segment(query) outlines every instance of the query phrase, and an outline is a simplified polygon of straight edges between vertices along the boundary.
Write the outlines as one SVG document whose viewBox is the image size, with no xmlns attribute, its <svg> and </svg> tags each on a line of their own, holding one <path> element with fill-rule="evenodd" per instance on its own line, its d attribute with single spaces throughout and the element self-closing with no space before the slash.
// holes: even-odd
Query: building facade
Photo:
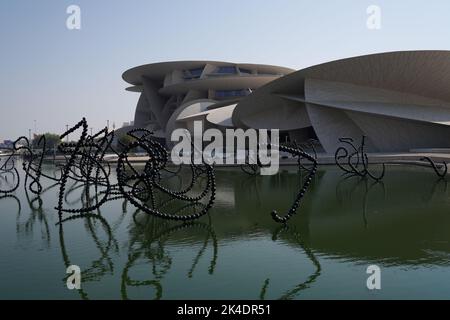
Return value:
<svg viewBox="0 0 450 320">
<path fill-rule="evenodd" d="M 233 126 L 231 122 L 231 115 L 237 102 L 249 95 L 258 88 L 293 71 L 292 69 L 275 66 L 252 64 L 237 64 L 228 62 L 208 61 L 180 61 L 149 64 L 130 69 L 123 74 L 123 79 L 132 85 L 126 90 L 139 93 L 140 97 L 136 108 L 133 126 L 122 128 L 126 130 L 135 127 L 146 128 L 154 132 L 156 137 L 165 140 L 170 147 L 170 133 L 177 128 L 190 128 L 193 120 L 201 120 L 205 122 L 205 127 L 214 127 L 223 128 Z"/>
<path fill-rule="evenodd" d="M 154 64 L 134 68 L 124 73 L 123 78 L 133 86 L 127 89 L 141 94 L 136 110 L 134 126 L 151 128 L 159 136 L 168 140 L 173 129 L 179 127 L 189 128 L 194 120 L 203 120 L 206 127 L 280 129 L 283 141 L 293 140 L 300 141 L 316 138 L 326 153 L 334 153 L 338 146 L 340 137 L 350 137 L 358 141 L 365 135 L 369 152 L 407 152 L 413 149 L 450 148 L 450 51 L 403 51 L 375 54 L 350 58 L 322 64 L 294 72 L 287 68 L 272 66 L 215 62 L 174 62 Z"/>
</svg>

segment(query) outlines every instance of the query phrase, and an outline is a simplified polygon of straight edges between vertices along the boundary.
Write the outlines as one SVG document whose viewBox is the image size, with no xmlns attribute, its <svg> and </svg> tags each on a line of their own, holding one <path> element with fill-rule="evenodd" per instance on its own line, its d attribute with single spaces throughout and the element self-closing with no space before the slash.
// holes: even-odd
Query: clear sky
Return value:
<svg viewBox="0 0 450 320">
<path fill-rule="evenodd" d="M 125 121 L 133 120 L 138 94 L 123 90 L 128 86 L 121 78 L 122 73 L 130 67 L 148 63 L 171 60 L 219 60 L 280 65 L 297 69 L 332 60 L 369 53 L 400 50 L 433 49 L 450 50 L 450 1 L 378 0 L 316 0 L 312 1 L 294 0 L 159 0 L 70 0 L 0 0 L 0 139 L 13 138 L 19 135 L 28 135 L 28 129 L 34 130 L 35 119 L 38 132 L 62 132 L 67 124 L 75 124 L 85 115 L 94 131 L 104 127 L 108 119 L 118 127 Z M 66 28 L 67 8 L 71 3 L 81 7 L 81 30 L 70 30 Z M 381 10 L 381 30 L 367 29 L 367 8 L 371 5 L 378 5 Z"/>
</svg>

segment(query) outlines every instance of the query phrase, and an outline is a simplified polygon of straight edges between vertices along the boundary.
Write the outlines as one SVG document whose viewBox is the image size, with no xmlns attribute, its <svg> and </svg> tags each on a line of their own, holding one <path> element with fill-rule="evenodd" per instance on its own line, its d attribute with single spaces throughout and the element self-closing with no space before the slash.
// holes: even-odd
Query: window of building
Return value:
<svg viewBox="0 0 450 320">
<path fill-rule="evenodd" d="M 239 69 L 240 73 L 243 74 L 252 74 L 252 71 L 248 69 L 240 68 Z"/>
<path fill-rule="evenodd" d="M 203 66 L 202 68 L 196 68 L 184 71 L 184 79 L 196 79 L 200 78 L 200 77 L 203 72 L 203 68 L 204 70 Z"/>
<path fill-rule="evenodd" d="M 236 90 L 217 90 L 215 93 L 215 97 L 218 99 L 225 99 L 230 98 L 241 97 L 249 95 L 251 93 L 251 89 L 238 89 Z"/>
<path fill-rule="evenodd" d="M 232 66 L 221 66 L 217 69 L 216 73 L 225 74 L 235 74 L 236 72 L 236 67 Z"/>
</svg>

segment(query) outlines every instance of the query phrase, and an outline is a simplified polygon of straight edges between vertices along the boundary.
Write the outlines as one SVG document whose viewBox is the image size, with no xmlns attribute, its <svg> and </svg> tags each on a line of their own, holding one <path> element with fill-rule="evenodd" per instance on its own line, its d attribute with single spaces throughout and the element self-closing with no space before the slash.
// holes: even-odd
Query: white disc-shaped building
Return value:
<svg viewBox="0 0 450 320">
<path fill-rule="evenodd" d="M 134 127 L 144 127 L 154 131 L 156 135 L 170 144 L 170 134 L 176 128 L 192 128 L 193 121 L 202 120 L 205 128 L 213 127 L 221 129 L 232 128 L 280 129 L 281 142 L 290 141 L 302 142 L 312 138 L 319 140 L 325 153 L 334 153 L 339 145 L 339 137 L 350 137 L 358 141 L 365 135 L 369 151 L 386 152 L 406 152 L 413 149 L 450 148 L 450 51 L 405 51 L 375 54 L 345 59 L 322 64 L 294 72 L 290 69 L 276 66 L 207 61 L 185 61 L 148 64 L 128 70 L 123 75 L 124 80 L 132 85 L 128 90 L 140 93 L 140 98 L 136 109 Z"/>
<path fill-rule="evenodd" d="M 411 149 L 436 148 L 450 148 L 450 51 L 408 51 L 376 54 L 345 59 L 322 64 L 298 71 L 276 80 L 260 88 L 238 104 L 233 113 L 233 123 L 237 126 L 248 128 L 277 128 L 288 134 L 291 139 L 302 140 L 312 137 L 317 137 L 326 152 L 334 153 L 339 144 L 338 137 L 352 137 L 358 142 L 363 134 L 367 136 L 369 149 L 373 151 L 384 152 L 410 151 Z"/>
<path fill-rule="evenodd" d="M 146 128 L 154 132 L 155 136 L 165 140 L 170 146 L 170 136 L 172 131 L 177 128 L 189 128 L 194 120 L 203 120 L 206 128 L 211 127 L 233 127 L 231 120 L 232 113 L 238 101 L 247 96 L 260 87 L 293 71 L 292 69 L 275 66 L 255 64 L 239 64 L 227 62 L 209 61 L 178 61 L 149 64 L 133 68 L 123 73 L 123 79 L 131 85 L 127 90 L 141 93 L 135 113 L 134 127 Z"/>
</svg>

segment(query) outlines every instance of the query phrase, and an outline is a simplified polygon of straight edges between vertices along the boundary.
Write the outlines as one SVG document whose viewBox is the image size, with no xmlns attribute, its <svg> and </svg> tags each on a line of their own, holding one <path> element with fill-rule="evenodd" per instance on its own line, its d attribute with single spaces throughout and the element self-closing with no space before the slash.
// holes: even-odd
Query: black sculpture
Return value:
<svg viewBox="0 0 450 320">
<path fill-rule="evenodd" d="M 101 208 L 108 201 L 124 199 L 146 214 L 169 220 L 186 221 L 195 220 L 207 214 L 212 207 L 216 196 L 216 182 L 214 167 L 205 163 L 196 165 L 191 157 L 191 164 L 187 166 L 192 174 L 187 187 L 174 190 L 164 184 L 166 179 L 178 175 L 182 169 L 180 165 L 175 171 L 168 169 L 169 162 L 168 151 L 153 137 L 153 133 L 146 129 L 135 129 L 126 133 L 133 141 L 126 145 L 119 143 L 122 150 L 118 152 L 111 146 L 116 133 L 105 128 L 94 134 L 88 135 L 88 122 L 84 118 L 60 136 L 61 140 L 79 131 L 80 136 L 77 142 L 63 142 L 57 148 L 62 157 L 62 163 L 55 163 L 59 173 L 53 176 L 43 173 L 41 169 L 47 149 L 45 136 L 41 136 L 36 145 L 42 150 L 38 154 L 25 136 L 16 140 L 10 156 L 0 168 L 0 179 L 6 174 L 12 174 L 17 177 L 15 185 L 7 189 L 0 189 L 0 193 L 8 194 L 15 191 L 19 185 L 19 174 L 14 165 L 13 157 L 20 153 L 24 157 L 23 168 L 25 175 L 25 192 L 29 191 L 38 197 L 31 202 L 39 201 L 41 206 L 40 196 L 44 191 L 40 180 L 47 179 L 53 183 L 52 188 L 57 186 L 59 190 L 56 208 L 61 220 L 63 214 L 89 214 Z M 272 211 L 272 217 L 276 222 L 285 223 L 295 214 L 317 169 L 317 156 L 312 140 L 307 144 L 314 149 L 314 157 L 303 151 L 302 147 L 293 148 L 280 145 L 279 150 L 286 152 L 299 159 L 299 164 L 308 174 L 291 207 L 285 216 L 279 216 L 276 211 Z M 137 168 L 129 158 L 132 151 L 137 148 L 144 151 L 147 157 L 143 168 Z M 112 181 L 110 163 L 103 158 L 107 152 L 114 152 L 118 157 L 116 170 L 117 182 Z M 164 212 L 160 201 L 173 201 L 184 202 L 183 208 L 173 213 Z M 82 190 L 81 207 L 77 208 L 64 207 L 64 204 L 75 205 L 68 200 L 69 196 L 77 190 Z M 263 167 L 258 159 L 257 163 L 242 170 L 253 176 Z M 205 179 L 207 183 L 197 195 L 192 195 L 195 186 L 201 184 Z M 300 162 L 303 157 L 312 163 L 312 167 L 306 168 Z M 268 143 L 267 147 L 272 148 L 277 147 Z M 193 212 L 185 213 L 189 207 Z"/>
<path fill-rule="evenodd" d="M 62 162 L 56 165 L 61 174 L 52 176 L 42 173 L 42 166 L 47 149 L 45 136 L 41 136 L 37 144 L 41 151 L 36 152 L 26 137 L 21 137 L 16 140 L 12 149 L 7 150 L 11 153 L 0 166 L 0 194 L 9 194 L 15 191 L 20 183 L 20 177 L 13 159 L 19 154 L 23 156 L 23 168 L 25 175 L 25 192 L 29 191 L 38 197 L 32 201 L 43 201 L 39 198 L 43 191 L 41 179 L 47 179 L 59 188 L 57 205 L 55 208 L 61 217 L 64 213 L 79 214 L 90 213 L 101 208 L 106 202 L 119 199 L 125 199 L 144 212 L 164 219 L 185 221 L 197 219 L 206 214 L 214 204 L 216 188 L 214 168 L 204 162 L 202 166 L 190 164 L 192 178 L 187 188 L 180 190 L 170 190 L 161 183 L 163 179 L 180 174 L 181 166 L 176 171 L 168 170 L 168 151 L 159 143 L 153 139 L 153 133 L 145 129 L 135 129 L 126 133 L 135 140 L 127 145 L 121 144 L 123 151 L 119 153 L 111 146 L 116 133 L 105 128 L 93 135 L 88 135 L 88 124 L 84 117 L 80 122 L 62 134 L 60 140 L 76 132 L 80 132 L 80 138 L 75 142 L 61 143 L 58 147 L 58 151 L 63 155 Z M 161 193 L 173 199 L 184 201 L 199 207 L 203 198 L 210 194 L 207 203 L 197 212 L 186 215 L 168 214 L 162 212 L 156 208 L 155 193 Z M 143 169 L 138 171 L 128 159 L 130 151 L 135 148 L 140 148 L 147 153 L 148 159 Z M 64 207 L 64 203 L 69 203 L 68 196 L 77 189 L 83 189 L 82 206 L 76 209 Z M 103 158 L 107 152 L 113 152 L 118 156 L 117 167 L 117 183 L 112 183 L 111 178 L 111 165 Z M 189 194 L 204 175 L 208 179 L 204 189 L 197 197 Z M 1 185 L 2 180 L 7 181 L 10 175 L 15 184 L 3 189 Z"/>
<path fill-rule="evenodd" d="M 271 215 L 274 221 L 285 224 L 293 215 L 297 213 L 298 208 L 302 199 L 305 195 L 308 188 L 312 181 L 312 180 L 316 173 L 318 164 L 316 159 L 307 153 L 298 148 L 292 148 L 283 146 L 279 146 L 279 150 L 281 151 L 290 153 L 293 157 L 304 158 L 308 160 L 312 163 L 312 168 L 308 169 L 308 173 L 303 184 L 298 193 L 293 203 L 288 211 L 286 215 L 282 216 L 278 215 L 277 210 L 272 210 Z"/>
<path fill-rule="evenodd" d="M 443 168 L 442 172 L 440 171 L 439 170 L 435 162 L 429 157 L 424 157 L 419 160 L 424 161 L 425 161 L 429 162 L 437 176 L 441 179 L 444 179 L 447 174 L 448 170 L 448 167 L 446 162 L 444 160 L 442 164 Z"/>
<path fill-rule="evenodd" d="M 20 177 L 17 168 L 15 167 L 15 163 L 14 159 L 15 153 L 13 149 L 5 148 L 0 148 L 0 150 L 4 150 L 10 153 L 10 154 L 6 156 L 6 160 L 0 165 L 0 195 L 7 195 L 14 192 L 19 187 L 20 181 Z M 6 183 L 10 186 L 6 188 L 2 188 L 2 183 Z M 8 177 L 13 180 L 14 184 L 11 186 L 9 182 Z"/>
<path fill-rule="evenodd" d="M 350 152 L 344 145 L 338 148 L 335 153 L 335 162 L 337 166 L 347 174 L 356 175 L 363 177 L 369 176 L 371 178 L 378 181 L 384 178 L 385 172 L 385 163 L 382 164 L 382 171 L 380 175 L 376 176 L 371 173 L 368 168 L 369 164 L 368 157 L 364 150 L 365 146 L 365 142 L 366 136 L 362 136 L 361 145 L 357 148 L 354 144 L 354 140 L 351 138 L 339 138 L 339 141 L 349 147 L 350 147 Z M 347 169 L 341 162 L 342 159 L 347 159 Z M 362 165 L 362 169 L 359 169 L 360 165 Z"/>
</svg>

